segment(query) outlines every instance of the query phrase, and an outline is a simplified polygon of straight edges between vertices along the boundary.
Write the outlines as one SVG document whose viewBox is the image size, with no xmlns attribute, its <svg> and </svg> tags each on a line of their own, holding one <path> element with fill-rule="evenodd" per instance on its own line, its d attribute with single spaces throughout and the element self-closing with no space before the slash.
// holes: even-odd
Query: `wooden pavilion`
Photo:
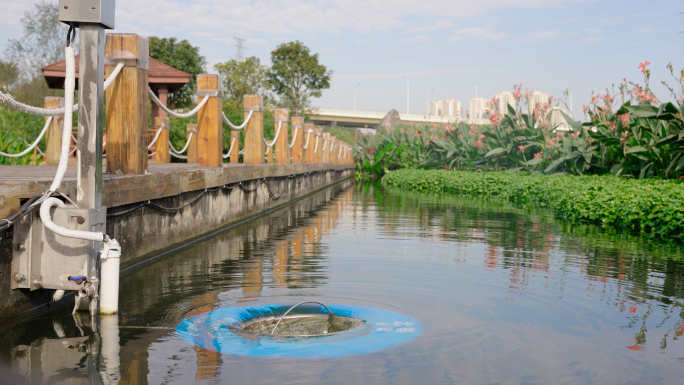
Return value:
<svg viewBox="0 0 684 385">
<path fill-rule="evenodd" d="M 150 57 L 148 67 L 148 80 L 149 86 L 158 97 L 163 104 L 167 106 L 167 99 L 168 93 L 173 92 L 177 90 L 189 82 L 191 75 Z M 50 88 L 55 89 L 63 89 L 66 67 L 66 61 L 61 61 L 56 63 L 50 64 L 42 68 L 43 74 Z M 166 113 L 155 104 L 151 103 L 153 122 L 155 117 L 166 117 Z M 76 56 L 76 88 L 78 88 L 78 80 L 79 56 Z"/>
</svg>

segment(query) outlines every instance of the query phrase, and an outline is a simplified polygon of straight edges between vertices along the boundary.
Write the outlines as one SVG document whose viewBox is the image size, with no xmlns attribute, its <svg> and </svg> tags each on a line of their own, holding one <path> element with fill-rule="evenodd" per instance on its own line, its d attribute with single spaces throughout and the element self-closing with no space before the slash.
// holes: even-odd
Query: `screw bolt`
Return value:
<svg viewBox="0 0 684 385">
<path fill-rule="evenodd" d="M 15 282 L 20 283 L 24 281 L 25 280 L 25 276 L 22 274 L 19 273 L 15 274 L 15 279 L 14 277 Z"/>
<path fill-rule="evenodd" d="M 23 245 L 18 243 L 15 247 L 16 251 L 20 252 L 24 250 L 23 246 L 21 246 Z"/>
<path fill-rule="evenodd" d="M 80 226 L 81 225 L 85 222 L 85 218 L 82 216 L 78 216 L 77 218 L 77 222 Z"/>
</svg>

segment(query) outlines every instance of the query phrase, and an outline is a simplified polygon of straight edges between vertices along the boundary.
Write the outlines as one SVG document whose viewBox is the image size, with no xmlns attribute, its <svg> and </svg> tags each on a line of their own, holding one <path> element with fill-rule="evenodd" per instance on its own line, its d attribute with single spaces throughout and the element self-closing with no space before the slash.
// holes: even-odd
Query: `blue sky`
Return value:
<svg viewBox="0 0 684 385">
<path fill-rule="evenodd" d="M 665 66 L 672 61 L 676 70 L 684 68 L 684 2 L 677 0 L 634 1 L 630 0 L 438 0 L 426 1 L 404 0 L 273 0 L 250 1 L 214 0 L 117 0 L 116 31 L 185 39 L 198 46 L 211 65 L 234 58 L 236 51 L 234 37 L 246 38 L 245 56 L 258 56 L 264 64 L 269 64 L 270 52 L 279 44 L 298 39 L 320 55 L 321 62 L 334 72 L 332 86 L 313 105 L 322 107 L 353 108 L 354 88 L 357 88 L 357 109 L 406 111 L 407 77 L 410 83 L 410 113 L 426 113 L 426 100 L 453 98 L 462 101 L 466 110 L 468 99 L 477 95 L 488 98 L 521 82 L 524 89 L 539 90 L 558 97 L 568 88 L 573 95 L 573 113 L 581 116 L 581 104 L 588 103 L 592 91 L 603 92 L 623 78 L 643 82 L 637 65 L 645 60 L 651 61 L 652 85 L 661 101 L 672 99 L 659 81 L 675 84 Z M 7 40 L 21 36 L 20 18 L 34 3 L 0 0 L 5 14 L 0 25 L 0 51 Z"/>
</svg>

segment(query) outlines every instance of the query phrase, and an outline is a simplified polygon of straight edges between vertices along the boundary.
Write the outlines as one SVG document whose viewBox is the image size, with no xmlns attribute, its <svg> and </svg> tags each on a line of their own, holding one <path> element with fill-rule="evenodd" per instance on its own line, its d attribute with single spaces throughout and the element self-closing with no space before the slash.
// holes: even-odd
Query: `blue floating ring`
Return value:
<svg viewBox="0 0 684 385">
<path fill-rule="evenodd" d="M 255 334 L 237 333 L 230 328 L 253 318 L 283 314 L 291 306 L 283 305 L 270 305 L 254 307 L 236 307 L 219 309 L 184 319 L 176 328 L 178 334 L 185 340 L 201 348 L 213 350 L 221 353 L 248 356 L 264 356 L 310 358 L 333 358 L 372 353 L 408 342 L 422 334 L 422 327 L 415 319 L 392 311 L 362 306 L 341 305 L 333 304 L 328 306 L 335 315 L 358 318 L 365 321 L 365 326 L 357 330 L 329 336 L 298 338 L 279 338 Z"/>
</svg>

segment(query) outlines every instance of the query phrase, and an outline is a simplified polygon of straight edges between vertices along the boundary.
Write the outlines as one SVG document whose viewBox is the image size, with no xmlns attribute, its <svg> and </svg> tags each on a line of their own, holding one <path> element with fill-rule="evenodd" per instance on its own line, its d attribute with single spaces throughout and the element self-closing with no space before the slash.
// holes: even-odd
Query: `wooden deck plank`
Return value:
<svg viewBox="0 0 684 385">
<path fill-rule="evenodd" d="M 196 164 L 175 163 L 163 164 L 149 163 L 149 174 L 137 175 L 103 174 L 103 204 L 108 207 L 113 207 L 172 196 L 186 192 L 193 191 L 267 177 L 282 177 L 290 175 L 329 169 L 343 169 L 352 168 L 352 165 L 313 164 L 301 164 L 279 165 L 273 164 L 251 165 L 225 163 L 223 167 L 207 168 L 198 168 Z M 0 218 L 4 218 L 14 209 L 18 208 L 21 200 L 46 191 L 52 182 L 57 166 L 2 166 L 0 168 Z M 76 166 L 69 166 L 59 190 L 72 197 L 76 195 Z"/>
</svg>

